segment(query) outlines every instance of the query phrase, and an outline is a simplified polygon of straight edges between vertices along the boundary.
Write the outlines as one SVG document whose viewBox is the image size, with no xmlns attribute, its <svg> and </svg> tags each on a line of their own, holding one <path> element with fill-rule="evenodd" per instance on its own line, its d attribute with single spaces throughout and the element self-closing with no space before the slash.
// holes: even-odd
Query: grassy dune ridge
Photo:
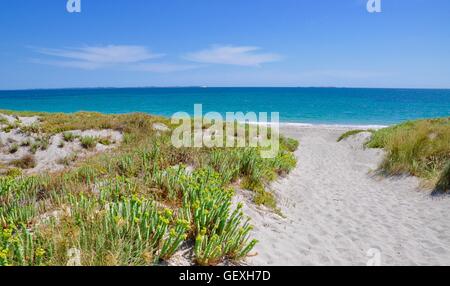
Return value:
<svg viewBox="0 0 450 286">
<path fill-rule="evenodd" d="M 388 174 L 408 174 L 420 177 L 424 179 L 430 184 L 443 191 L 449 191 L 450 182 L 450 117 L 448 118 L 443 118 L 411 121 L 376 131 L 369 142 L 367 143 L 367 147 L 374 148 L 384 148 L 387 152 L 386 156 L 379 168 Z"/>
<path fill-rule="evenodd" d="M 74 130 L 111 129 L 123 132 L 124 140 L 117 149 L 76 162 L 74 166 L 57 173 L 24 176 L 17 167 L 5 176 L 0 176 L 0 265 L 66 265 L 72 253 L 79 251 L 82 265 L 153 265 L 168 261 L 182 247 L 191 249 L 190 262 L 201 265 L 214 265 L 228 261 L 235 262 L 247 256 L 257 242 L 250 237 L 251 223 L 243 214 L 240 206 L 232 207 L 232 199 L 235 187 L 241 187 L 255 191 L 255 202 L 275 208 L 276 204 L 272 195 L 265 190 L 265 185 L 292 170 L 297 163 L 292 152 L 299 146 L 295 140 L 284 138 L 280 139 L 281 149 L 274 159 L 262 159 L 255 148 L 173 148 L 170 139 L 170 132 L 157 131 L 152 127 L 156 123 L 162 123 L 173 129 L 168 119 L 144 114 L 109 115 L 94 113 L 57 114 L 2 111 L 0 113 L 24 116 L 39 116 L 40 122 L 23 131 L 49 135 Z M 68 142 L 73 139 L 70 133 L 64 133 L 64 139 Z M 83 140 L 88 147 L 93 144 L 89 137 Z"/>
</svg>

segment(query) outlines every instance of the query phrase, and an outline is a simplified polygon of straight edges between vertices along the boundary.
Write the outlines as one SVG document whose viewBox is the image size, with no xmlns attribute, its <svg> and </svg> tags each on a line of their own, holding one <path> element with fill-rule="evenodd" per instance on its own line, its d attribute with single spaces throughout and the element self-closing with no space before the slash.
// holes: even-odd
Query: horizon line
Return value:
<svg viewBox="0 0 450 286">
<path fill-rule="evenodd" d="M 17 91 L 28 91 L 51 90 L 77 90 L 100 89 L 146 89 L 183 88 L 215 89 L 220 88 L 271 88 L 278 89 L 287 88 L 294 88 L 305 89 L 309 88 L 322 89 L 384 89 L 425 90 L 450 90 L 450 87 L 367 87 L 363 86 L 359 87 L 353 86 L 217 86 L 195 85 L 179 86 L 173 85 L 175 86 L 137 86 L 109 87 L 107 86 L 103 87 L 99 86 L 87 87 L 66 87 L 44 88 L 29 88 L 7 89 L 0 89 L 0 92 Z"/>
</svg>

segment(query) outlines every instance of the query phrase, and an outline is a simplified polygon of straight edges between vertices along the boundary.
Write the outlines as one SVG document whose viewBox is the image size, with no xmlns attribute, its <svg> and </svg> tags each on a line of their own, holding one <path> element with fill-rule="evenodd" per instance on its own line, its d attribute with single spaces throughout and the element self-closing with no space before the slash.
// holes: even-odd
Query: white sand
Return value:
<svg viewBox="0 0 450 286">
<path fill-rule="evenodd" d="M 378 248 L 381 252 L 381 265 L 450 265 L 450 197 L 432 198 L 429 191 L 419 189 L 419 181 L 413 177 L 399 178 L 382 178 L 369 173 L 377 167 L 383 155 L 381 150 L 363 150 L 362 144 L 369 134 L 359 134 L 337 144 L 336 140 L 346 129 L 337 127 L 285 126 L 281 129 L 286 135 L 299 139 L 301 145 L 296 154 L 298 158 L 298 167 L 286 178 L 281 180 L 273 185 L 273 190 L 277 197 L 279 206 L 285 218 L 255 206 L 249 202 L 250 192 L 241 192 L 236 199 L 246 201 L 244 211 L 250 216 L 255 227 L 253 234 L 260 242 L 254 250 L 259 254 L 246 260 L 249 264 L 262 265 L 366 265 L 369 258 L 366 254 L 370 248 Z"/>
<path fill-rule="evenodd" d="M 48 147 L 44 150 L 39 149 L 36 153 L 32 155 L 35 158 L 36 164 L 35 168 L 24 170 L 25 173 L 32 174 L 43 172 L 54 172 L 62 170 L 66 167 L 63 163 L 63 159 L 70 158 L 70 164 L 75 160 L 74 153 L 77 159 L 85 158 L 117 147 L 123 141 L 123 133 L 114 130 L 106 129 L 104 130 L 84 130 L 86 131 L 74 130 L 68 132 L 80 137 L 89 136 L 97 138 L 107 138 L 111 141 L 111 145 L 106 146 L 99 143 L 93 148 L 89 150 L 84 149 L 81 145 L 79 137 L 72 142 L 64 142 L 62 133 L 51 136 Z M 0 168 L 3 164 L 3 169 L 14 161 L 27 155 L 31 155 L 30 148 L 30 146 L 20 146 L 25 141 L 35 142 L 39 136 L 36 134 L 24 134 L 19 127 L 28 126 L 39 122 L 39 117 L 34 117 L 19 117 L 20 126 L 11 130 L 10 132 L 5 132 L 0 129 Z M 7 119 L 11 123 L 16 122 L 16 117 L 0 114 L 0 116 Z M 8 151 L 14 144 L 19 146 L 17 152 L 12 154 Z M 64 146 L 59 146 L 62 141 Z"/>
</svg>

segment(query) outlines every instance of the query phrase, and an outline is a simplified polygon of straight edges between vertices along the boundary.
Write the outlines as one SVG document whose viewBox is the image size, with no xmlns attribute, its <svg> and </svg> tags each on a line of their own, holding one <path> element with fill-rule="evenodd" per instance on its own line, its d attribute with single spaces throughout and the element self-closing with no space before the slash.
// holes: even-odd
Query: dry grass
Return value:
<svg viewBox="0 0 450 286">
<path fill-rule="evenodd" d="M 31 169 L 35 167 L 36 165 L 36 161 L 33 155 L 26 155 L 21 158 L 17 160 L 11 162 L 11 166 L 12 165 L 18 168 L 25 169 Z"/>
<path fill-rule="evenodd" d="M 344 133 L 337 139 L 337 142 L 340 142 L 345 139 L 349 137 L 360 133 L 367 132 L 375 133 L 375 131 L 370 129 L 368 130 L 364 130 L 358 129 L 356 130 L 351 130 Z"/>
<path fill-rule="evenodd" d="M 446 176 L 445 167 L 449 164 L 450 158 L 450 118 L 443 118 L 439 119 L 411 121 L 375 132 L 373 137 L 367 144 L 368 147 L 377 148 L 383 148 L 388 152 L 380 168 L 388 174 L 408 174 L 420 177 L 434 184 L 438 182 L 442 176 Z"/>
</svg>

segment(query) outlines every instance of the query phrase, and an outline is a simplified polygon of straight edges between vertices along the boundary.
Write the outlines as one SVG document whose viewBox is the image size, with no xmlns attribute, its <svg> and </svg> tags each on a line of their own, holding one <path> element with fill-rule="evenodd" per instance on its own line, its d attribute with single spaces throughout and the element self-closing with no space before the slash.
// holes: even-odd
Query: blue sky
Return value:
<svg viewBox="0 0 450 286">
<path fill-rule="evenodd" d="M 200 86 L 313 86 L 450 88 L 450 0 L 381 0 L 382 12 L 370 14 L 366 9 L 367 0 L 105 0 L 81 0 L 82 12 L 70 14 L 66 10 L 66 0 L 0 0 L 0 89 L 58 88 L 63 87 Z"/>
</svg>

